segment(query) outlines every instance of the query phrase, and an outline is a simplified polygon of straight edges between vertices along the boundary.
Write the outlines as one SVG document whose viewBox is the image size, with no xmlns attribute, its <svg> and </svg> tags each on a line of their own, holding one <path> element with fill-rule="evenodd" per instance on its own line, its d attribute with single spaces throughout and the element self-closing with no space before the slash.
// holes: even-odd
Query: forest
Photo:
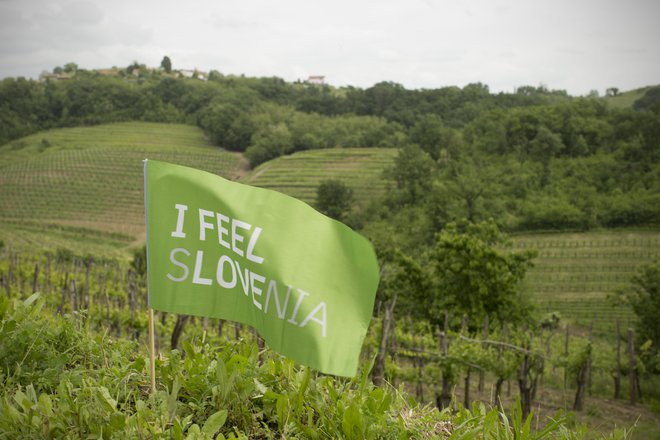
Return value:
<svg viewBox="0 0 660 440">
<path fill-rule="evenodd" d="M 657 262 L 640 263 L 626 287 L 610 293 L 610 303 L 633 311 L 636 324 L 627 331 L 616 322 L 607 336 L 595 335 L 590 326 L 569 326 L 556 314 L 542 315 L 523 285 L 539 251 L 512 247 L 511 236 L 528 233 L 628 229 L 656 231 L 660 223 L 660 86 L 650 87 L 630 105 L 614 105 L 619 90 L 608 90 L 608 96 L 575 97 L 543 86 L 521 86 L 513 93 L 493 93 L 482 83 L 417 91 L 386 81 L 365 89 L 209 73 L 207 79 L 190 78 L 136 64 L 109 75 L 79 69 L 72 63 L 54 70 L 67 73 L 66 79 L 38 81 L 12 77 L 0 81 L 0 144 L 16 150 L 24 148 L 22 137 L 49 129 L 134 121 L 188 124 L 202 128 L 212 146 L 242 153 L 251 168 L 303 150 L 346 148 L 391 148 L 398 152 L 383 175 L 392 185 L 383 197 L 361 204 L 354 203 L 351 188 L 337 179 L 320 184 L 315 207 L 371 239 L 382 269 L 374 316 L 363 350 L 363 375 L 350 381 L 320 376 L 263 350 L 263 341 L 248 329 L 222 321 L 158 314 L 159 347 L 173 349 L 158 361 L 160 394 L 147 397 L 145 360 L 137 354 L 146 329 L 144 247 L 136 247 L 128 262 L 112 261 L 97 255 L 76 255 L 65 249 L 25 256 L 11 252 L 10 243 L 0 243 L 0 283 L 6 294 L 0 302 L 3 396 L 0 429 L 19 436 L 41 431 L 46 438 L 59 436 L 74 424 L 79 433 L 105 434 L 94 425 L 94 417 L 106 421 L 109 435 L 203 438 L 207 436 L 389 438 L 468 438 L 479 433 L 500 438 L 584 438 L 588 429 L 560 415 L 530 433 L 531 416 L 545 389 L 560 390 L 570 409 L 583 411 L 587 394 L 658 406 L 660 363 L 660 270 Z M 631 438 L 627 428 L 593 437 Z M 406 391 L 432 406 L 416 406 L 399 393 Z M 41 310 L 48 310 L 48 326 L 38 329 Z M 54 354 L 51 349 L 67 346 L 72 358 Z M 512 399 L 511 388 L 518 389 L 510 411 L 500 403 Z M 472 402 L 485 400 L 494 406 L 492 412 Z M 61 381 L 53 373 L 62 368 L 69 373 Z M 504 424 L 513 437 L 497 434 Z"/>
</svg>

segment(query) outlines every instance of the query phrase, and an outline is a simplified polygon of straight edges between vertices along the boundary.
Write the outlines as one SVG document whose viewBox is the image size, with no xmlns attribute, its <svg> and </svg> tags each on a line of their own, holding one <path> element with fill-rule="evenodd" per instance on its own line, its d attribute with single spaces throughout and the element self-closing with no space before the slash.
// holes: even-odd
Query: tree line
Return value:
<svg viewBox="0 0 660 440">
<path fill-rule="evenodd" d="M 67 65 L 71 76 L 62 81 L 36 81 L 12 77 L 0 81 L 0 145 L 44 129 L 132 120 L 185 123 L 201 127 L 215 145 L 244 153 L 253 167 L 280 156 L 302 150 L 341 147 L 387 147 L 401 149 L 395 164 L 384 176 L 392 182 L 393 191 L 387 206 L 388 210 L 413 207 L 422 214 L 420 228 L 429 238 L 445 223 L 465 218 L 475 222 L 493 217 L 504 230 L 588 229 L 596 227 L 656 226 L 660 215 L 660 185 L 658 177 L 660 126 L 660 106 L 656 87 L 651 89 L 629 109 L 614 109 L 601 99 L 572 97 L 543 87 L 519 87 L 515 93 L 491 93 L 484 84 L 416 90 L 409 90 L 398 84 L 384 81 L 368 88 L 319 86 L 302 82 L 288 83 L 278 78 L 250 78 L 211 71 L 207 81 L 174 77 L 163 70 L 150 70 L 135 62 L 130 71 L 140 75 L 102 76 L 99 72 L 79 70 Z M 357 226 L 366 220 L 355 219 Z"/>
</svg>

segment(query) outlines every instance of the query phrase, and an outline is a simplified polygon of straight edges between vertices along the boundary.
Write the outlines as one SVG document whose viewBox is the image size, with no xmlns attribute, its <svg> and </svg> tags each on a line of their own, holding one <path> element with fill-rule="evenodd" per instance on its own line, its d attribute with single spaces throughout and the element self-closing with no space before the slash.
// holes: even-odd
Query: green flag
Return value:
<svg viewBox="0 0 660 440">
<path fill-rule="evenodd" d="M 145 207 L 146 211 L 149 303 L 155 310 L 233 320 L 255 327 L 271 348 L 297 361 L 329 374 L 352 376 L 356 374 L 361 346 L 369 324 L 379 277 L 377 260 L 369 242 L 346 226 L 319 213 L 301 201 L 274 191 L 242 185 L 203 171 L 145 159 Z"/>
</svg>

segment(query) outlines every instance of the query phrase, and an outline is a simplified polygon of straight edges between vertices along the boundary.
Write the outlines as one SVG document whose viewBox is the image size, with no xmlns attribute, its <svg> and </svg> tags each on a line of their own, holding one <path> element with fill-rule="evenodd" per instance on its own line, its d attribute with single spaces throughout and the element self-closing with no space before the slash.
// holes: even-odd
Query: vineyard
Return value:
<svg viewBox="0 0 660 440">
<path fill-rule="evenodd" d="M 613 334 L 618 319 L 623 327 L 632 325 L 633 315 L 629 309 L 623 306 L 616 306 L 607 299 L 607 295 L 625 286 L 640 265 L 660 260 L 660 233 L 656 231 L 604 231 L 597 232 L 518 235 L 513 238 L 513 246 L 517 249 L 536 249 L 539 255 L 534 261 L 534 266 L 527 275 L 526 284 L 542 310 L 546 312 L 559 312 L 561 316 L 585 327 L 592 326 L 596 332 Z"/>
<path fill-rule="evenodd" d="M 629 438 L 627 430 L 639 416 L 639 439 L 660 432 L 658 416 L 642 407 L 626 407 L 624 402 L 658 384 L 653 378 L 638 379 L 643 370 L 638 358 L 626 363 L 627 329 L 635 324 L 632 311 L 609 300 L 607 295 L 627 285 L 642 264 L 660 260 L 660 232 L 649 230 L 610 230 L 574 233 L 525 233 L 512 236 L 513 249 L 539 251 L 523 283 L 544 316 L 552 316 L 540 330 L 520 330 L 452 316 L 453 327 L 438 328 L 410 316 L 398 316 L 386 325 L 381 302 L 363 347 L 361 376 L 352 380 L 329 378 L 298 366 L 263 347 L 263 341 L 249 328 L 224 321 L 157 313 L 156 331 L 158 392 L 149 394 L 146 360 L 146 294 L 139 264 L 128 265 L 129 255 L 144 239 L 142 159 L 149 158 L 195 167 L 251 185 L 277 190 L 313 205 L 319 183 L 338 178 L 353 190 L 358 211 L 388 192 L 387 169 L 392 166 L 398 150 L 381 148 L 311 150 L 276 158 L 246 173 L 243 155 L 211 146 L 201 130 L 191 126 L 134 122 L 46 131 L 0 146 L 0 294 L 3 398 L 0 402 L 0 438 L 37 437 L 81 437 L 85 433 L 106 437 L 207 438 L 218 432 L 217 438 L 438 438 L 506 437 L 524 431 L 525 414 L 532 409 L 538 432 L 548 423 L 553 435 L 523 438 L 580 438 L 580 424 L 567 417 L 548 422 L 558 409 L 570 411 L 583 393 L 577 419 L 598 432 L 617 438 Z M 489 410 L 477 402 L 485 402 L 497 409 Z"/>
<path fill-rule="evenodd" d="M 316 194 L 316 189 L 323 180 L 332 179 L 340 180 L 352 189 L 358 205 L 364 206 L 369 200 L 374 200 L 383 195 L 387 187 L 387 182 L 384 177 L 384 170 L 391 166 L 397 153 L 397 149 L 375 148 L 363 149 L 354 148 L 350 149 L 331 149 L 299 152 L 290 156 L 284 156 L 268 162 L 258 167 L 241 179 L 243 183 L 279 191 L 309 203 L 313 204 Z"/>
<path fill-rule="evenodd" d="M 144 228 L 143 205 L 143 179 L 142 160 L 146 158 L 167 161 L 199 168 L 231 178 L 236 175 L 241 156 L 210 146 L 199 129 L 181 125 L 134 123 L 123 123 L 89 127 L 52 130 L 15 141 L 0 148 L 0 221 L 3 225 L 0 239 L 10 240 L 16 248 L 28 248 L 37 243 L 53 249 L 70 241 L 75 243 L 81 236 L 109 242 L 111 248 L 125 247 L 143 235 Z M 55 231 L 54 243 L 44 243 L 38 231 L 43 229 Z"/>
<path fill-rule="evenodd" d="M 0 147 L 0 184 L 3 190 L 0 194 L 0 237 L 17 249 L 28 249 L 36 245 L 51 250 L 61 247 L 98 254 L 119 257 L 144 234 L 142 160 L 146 158 L 165 161 L 204 170 L 232 179 L 238 179 L 242 174 L 242 156 L 209 145 L 201 130 L 191 126 L 132 122 L 46 131 L 17 140 Z M 382 171 L 392 164 L 396 149 L 337 149 L 303 152 L 271 161 L 240 178 L 241 182 L 282 192 L 313 204 L 317 186 L 323 179 L 340 179 L 353 189 L 357 203 L 361 205 L 382 195 L 387 184 Z"/>
<path fill-rule="evenodd" d="M 173 438 L 274 438 L 473 438 L 597 438 L 630 438 L 629 426 L 639 417 L 637 432 L 657 432 L 659 420 L 644 408 L 627 411 L 617 418 L 605 413 L 589 428 L 556 412 L 560 408 L 571 410 L 576 381 L 587 354 L 592 361 L 585 407 L 592 419 L 612 390 L 610 370 L 616 359 L 614 348 L 573 334 L 564 352 L 564 330 L 558 327 L 537 335 L 500 328 L 487 330 L 482 323 L 465 323 L 459 331 L 436 329 L 402 316 L 388 336 L 380 319 L 375 319 L 364 344 L 361 374 L 350 380 L 328 377 L 299 366 L 263 347 L 261 339 L 248 327 L 220 320 L 191 317 L 184 321 L 167 313 L 156 313 L 156 345 L 159 355 L 156 361 L 156 393 L 150 393 L 146 347 L 147 320 L 144 278 L 135 271 L 138 265 L 66 254 L 19 254 L 3 250 L 0 259 L 0 336 L 0 349 L 3 353 L 0 422 L 0 438 L 79 438 L 83 436 Z M 517 370 L 521 364 L 529 367 L 528 390 L 533 390 L 533 415 L 526 418 L 518 400 Z M 384 336 L 389 347 L 383 386 L 374 386 L 369 375 Z M 489 402 L 497 408 L 497 395 L 503 403 L 500 409 L 487 410 L 478 400 Z M 549 398 L 548 386 L 560 389 L 559 397 Z M 434 406 L 443 399 L 448 399 L 444 411 Z M 625 388 L 619 399 L 628 399 Z M 621 381 L 627 381 L 624 367 Z"/>
<path fill-rule="evenodd" d="M 388 183 L 383 172 L 392 165 L 397 149 L 332 149 L 305 151 L 272 160 L 245 174 L 241 170 L 241 155 L 210 146 L 201 130 L 191 126 L 132 122 L 46 131 L 0 146 L 0 225 L 0 238 L 18 251 L 37 247 L 54 251 L 61 248 L 77 252 L 126 259 L 128 249 L 143 237 L 142 159 L 147 157 L 195 167 L 249 184 L 279 191 L 313 204 L 319 183 L 326 179 L 339 179 L 353 189 L 357 205 L 363 206 L 385 194 Z M 625 326 L 631 325 L 632 313 L 624 307 L 613 307 L 606 296 L 624 284 L 640 264 L 660 258 L 660 235 L 654 231 L 600 232 L 516 235 L 513 240 L 517 249 L 538 249 L 539 254 L 526 279 L 527 285 L 544 312 L 559 312 L 563 318 L 586 327 L 593 326 L 596 332 L 612 333 L 617 319 Z"/>
</svg>

